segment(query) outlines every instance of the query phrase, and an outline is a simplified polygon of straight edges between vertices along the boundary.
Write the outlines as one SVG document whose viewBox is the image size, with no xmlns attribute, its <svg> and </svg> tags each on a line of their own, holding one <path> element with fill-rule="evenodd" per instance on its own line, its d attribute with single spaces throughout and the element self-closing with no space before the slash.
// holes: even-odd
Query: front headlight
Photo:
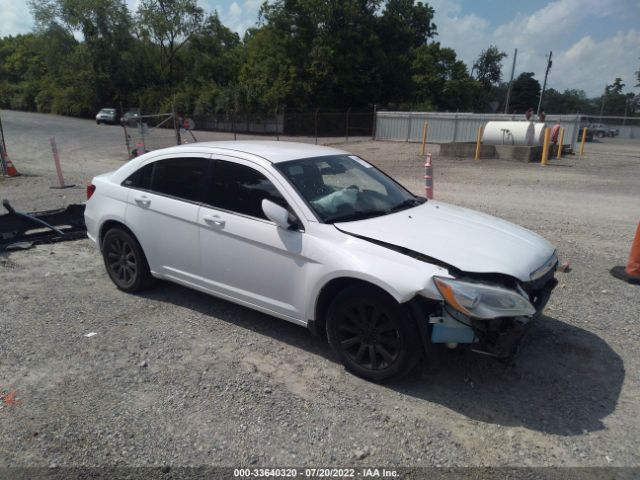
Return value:
<svg viewBox="0 0 640 480">
<path fill-rule="evenodd" d="M 456 310 L 467 316 L 480 319 L 488 319 L 500 317 L 521 316 L 529 316 L 537 312 L 527 298 L 515 291 L 495 286 L 466 282 L 440 277 L 434 277 L 434 282 L 440 293 L 447 303 Z"/>
</svg>

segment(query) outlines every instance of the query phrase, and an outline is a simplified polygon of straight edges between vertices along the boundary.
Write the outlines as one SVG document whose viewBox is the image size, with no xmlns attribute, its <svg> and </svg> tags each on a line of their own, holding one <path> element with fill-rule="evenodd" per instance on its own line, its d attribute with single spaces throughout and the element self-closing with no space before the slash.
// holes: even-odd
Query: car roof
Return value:
<svg viewBox="0 0 640 480">
<path fill-rule="evenodd" d="M 345 151 L 329 147 L 293 142 L 258 140 L 248 141 L 215 141 L 190 143 L 151 151 L 135 158 L 126 163 L 114 172 L 110 173 L 110 182 L 120 183 L 136 170 L 147 163 L 173 156 L 188 156 L 192 154 L 202 154 L 221 155 L 244 158 L 263 164 L 274 164 L 291 160 L 319 157 L 323 157 L 331 155 L 348 155 L 349 153 Z"/>
<path fill-rule="evenodd" d="M 179 153 L 184 150 L 191 150 L 195 147 L 203 147 L 204 149 L 227 150 L 229 154 L 235 152 L 253 155 L 260 157 L 271 163 L 277 163 L 292 160 L 333 155 L 341 155 L 348 154 L 348 152 L 330 147 L 294 142 L 259 140 L 247 140 L 245 141 L 219 141 L 201 142 L 171 147 L 163 150 L 162 153 Z M 161 151 L 155 151 L 156 154 Z"/>
</svg>

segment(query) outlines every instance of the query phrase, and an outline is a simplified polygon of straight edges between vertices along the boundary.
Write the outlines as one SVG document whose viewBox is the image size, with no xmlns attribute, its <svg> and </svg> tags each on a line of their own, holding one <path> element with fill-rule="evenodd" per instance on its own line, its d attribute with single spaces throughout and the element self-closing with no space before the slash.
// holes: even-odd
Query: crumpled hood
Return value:
<svg viewBox="0 0 640 480">
<path fill-rule="evenodd" d="M 555 248 L 544 238 L 524 228 L 492 216 L 468 209 L 431 200 L 417 207 L 392 214 L 359 221 L 336 223 L 336 227 L 343 232 L 409 249 L 451 265 L 463 271 L 475 273 L 500 273 L 515 277 L 522 281 L 529 281 L 531 273 L 542 266 L 553 255 Z"/>
</svg>

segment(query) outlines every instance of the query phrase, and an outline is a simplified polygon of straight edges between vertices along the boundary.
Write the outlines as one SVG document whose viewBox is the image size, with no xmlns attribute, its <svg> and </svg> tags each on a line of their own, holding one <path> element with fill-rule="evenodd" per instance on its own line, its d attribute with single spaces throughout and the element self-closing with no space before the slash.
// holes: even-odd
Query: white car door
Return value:
<svg viewBox="0 0 640 480">
<path fill-rule="evenodd" d="M 287 207 L 287 202 L 274 184 L 278 182 L 262 167 L 241 160 L 226 160 L 217 155 L 213 160 L 212 178 L 206 204 L 201 207 L 199 215 L 202 274 L 210 290 L 220 295 L 272 314 L 305 324 L 304 311 L 306 296 L 305 273 L 310 261 L 304 255 L 305 235 L 301 228 L 286 230 L 278 227 L 264 216 L 261 207 L 262 199 L 266 198 Z"/>
<path fill-rule="evenodd" d="M 167 278 L 189 283 L 194 283 L 201 273 L 199 248 L 198 213 L 209 171 L 208 155 L 199 157 L 194 155 L 183 157 L 174 157 L 162 158 L 144 166 L 124 183 L 125 186 L 131 186 L 126 213 L 126 222 L 137 237 L 144 251 L 152 271 Z"/>
</svg>

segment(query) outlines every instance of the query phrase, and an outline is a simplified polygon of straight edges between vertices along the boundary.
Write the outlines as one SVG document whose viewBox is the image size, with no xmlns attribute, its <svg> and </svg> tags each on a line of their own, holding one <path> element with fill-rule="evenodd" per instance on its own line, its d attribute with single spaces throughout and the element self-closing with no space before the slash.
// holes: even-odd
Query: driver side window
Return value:
<svg viewBox="0 0 640 480">
<path fill-rule="evenodd" d="M 288 209 L 287 202 L 274 185 L 261 173 L 254 169 L 244 165 L 222 160 L 214 160 L 212 179 L 212 185 L 208 190 L 207 203 L 214 207 L 249 216 L 267 220 L 262 209 L 262 200 L 267 199 Z"/>
</svg>

